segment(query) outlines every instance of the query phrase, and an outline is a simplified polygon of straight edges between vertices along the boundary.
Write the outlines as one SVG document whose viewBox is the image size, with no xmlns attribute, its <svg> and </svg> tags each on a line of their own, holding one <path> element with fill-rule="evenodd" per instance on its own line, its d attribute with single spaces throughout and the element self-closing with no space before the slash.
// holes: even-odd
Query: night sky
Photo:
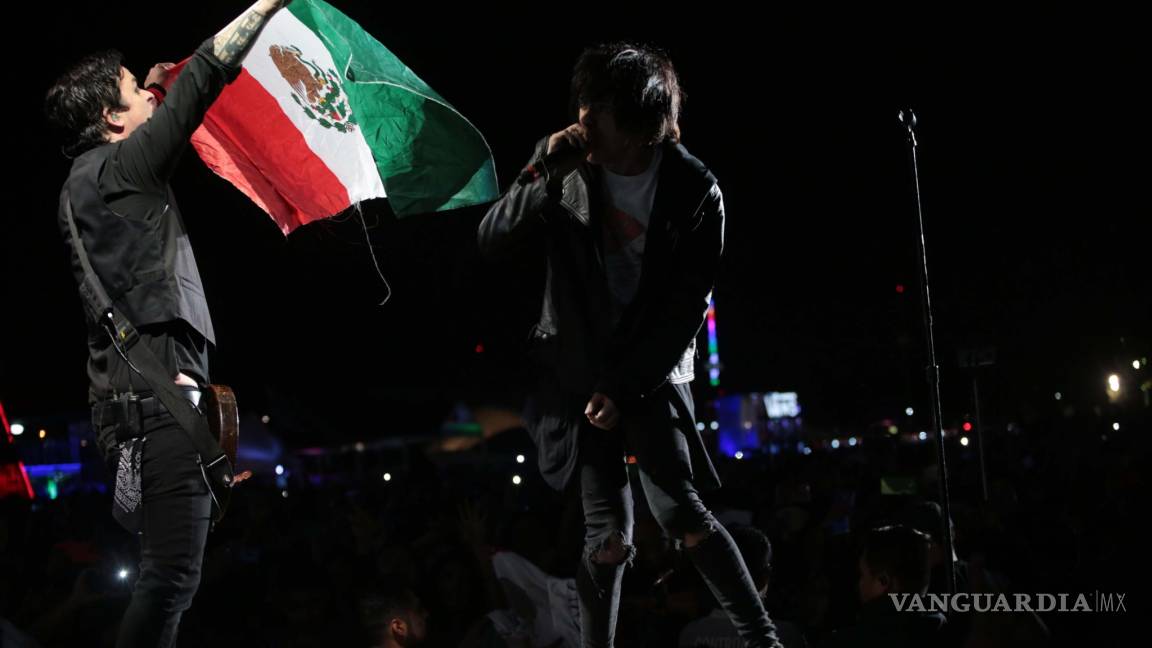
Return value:
<svg viewBox="0 0 1152 648">
<path fill-rule="evenodd" d="M 861 20 L 744 15 L 714 9 L 710 17 L 627 14 L 609 20 L 585 7 L 456 13 L 440 2 L 387 10 L 382 3 L 337 1 L 336 5 L 372 33 L 479 128 L 492 148 L 502 188 L 514 177 L 537 139 L 567 126 L 567 74 L 584 44 L 621 37 L 660 45 L 670 53 L 688 93 L 682 124 L 684 145 L 713 169 L 726 196 L 727 243 L 716 295 L 723 388 L 728 392 L 796 390 L 813 425 L 859 428 L 913 406 L 927 413 L 914 206 L 898 109 L 912 104 L 920 115 L 920 165 L 946 420 L 967 414 L 970 375 L 956 365 L 958 349 L 994 347 L 997 363 L 982 374 L 991 418 L 1006 422 L 1054 408 L 1056 390 L 1078 408 L 1102 402 L 1108 372 L 1134 373 L 1131 360 L 1152 355 L 1147 253 L 1149 248 L 1147 46 L 1138 44 L 1134 18 L 945 16 L 917 25 Z M 528 257 L 493 266 L 479 260 L 474 235 L 484 207 L 396 220 L 383 200 L 363 205 L 369 235 L 393 294 L 387 305 L 356 215 L 307 226 L 284 238 L 268 217 L 188 152 L 172 183 L 196 250 L 218 336 L 212 379 L 235 386 L 243 409 L 275 417 L 290 442 L 303 444 L 434 431 L 455 403 L 518 405 L 523 386 L 517 361 L 540 296 L 541 260 Z M 69 165 L 49 138 L 40 107 L 45 89 L 70 62 L 95 49 L 118 47 L 140 79 L 154 62 L 181 59 L 243 9 L 243 3 L 205 3 L 175 14 L 155 3 L 127 2 L 29 8 L 28 29 L 44 29 L 42 47 L 22 57 L 31 73 L 10 77 L 10 131 L 16 131 L 18 154 L 8 157 L 10 206 L 2 226 L 4 338 L 0 360 L 0 397 L 11 418 L 84 412 L 86 395 L 83 316 L 56 223 L 57 195 Z"/>
</svg>

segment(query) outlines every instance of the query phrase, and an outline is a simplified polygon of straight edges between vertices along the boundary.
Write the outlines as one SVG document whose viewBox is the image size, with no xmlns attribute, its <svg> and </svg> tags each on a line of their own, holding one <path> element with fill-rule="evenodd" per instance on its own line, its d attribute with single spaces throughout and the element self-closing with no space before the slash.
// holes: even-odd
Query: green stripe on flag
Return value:
<svg viewBox="0 0 1152 648">
<path fill-rule="evenodd" d="M 383 45 L 341 12 L 321 0 L 297 0 L 287 7 L 295 17 L 315 32 L 328 48 L 339 69 L 353 113 L 371 150 L 394 212 L 401 216 L 465 207 L 495 200 L 499 193 L 490 149 L 479 131 Z"/>
</svg>

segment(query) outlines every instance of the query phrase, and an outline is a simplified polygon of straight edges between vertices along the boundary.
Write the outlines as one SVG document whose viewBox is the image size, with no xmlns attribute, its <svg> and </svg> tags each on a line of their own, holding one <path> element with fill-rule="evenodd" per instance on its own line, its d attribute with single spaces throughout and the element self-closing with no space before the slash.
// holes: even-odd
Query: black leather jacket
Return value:
<svg viewBox="0 0 1152 648">
<path fill-rule="evenodd" d="M 704 320 L 723 245 L 724 210 L 722 196 L 714 176 L 680 144 L 665 143 L 660 165 L 658 182 L 648 229 L 638 292 L 614 328 L 611 324 L 609 295 L 600 232 L 601 209 L 599 168 L 585 163 L 563 178 L 541 178 L 526 184 L 515 183 L 491 208 L 479 226 L 480 251 L 494 259 L 528 246 L 543 247 L 548 261 L 542 311 L 533 331 L 531 348 L 541 380 L 529 425 L 540 450 L 541 470 L 554 487 L 566 483 L 575 461 L 575 439 L 588 398 L 595 391 L 609 396 L 624 413 L 639 400 L 674 393 L 687 400 L 685 410 L 692 411 L 691 396 L 686 384 L 695 358 L 695 338 Z M 538 143 L 532 163 L 543 159 L 547 139 Z M 697 435 L 692 444 L 704 448 Z M 669 391 L 670 377 L 677 388 Z"/>
</svg>

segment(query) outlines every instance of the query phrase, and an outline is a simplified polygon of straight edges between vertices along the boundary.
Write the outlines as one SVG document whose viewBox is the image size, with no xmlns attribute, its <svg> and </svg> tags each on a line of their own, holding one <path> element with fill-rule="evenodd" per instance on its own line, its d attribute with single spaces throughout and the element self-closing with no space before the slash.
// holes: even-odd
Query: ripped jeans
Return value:
<svg viewBox="0 0 1152 648">
<path fill-rule="evenodd" d="M 774 629 L 734 542 L 702 502 L 692 480 L 691 460 L 683 426 L 692 425 L 691 420 L 662 415 L 623 417 L 620 426 L 609 432 L 586 425 L 581 428 L 578 473 L 585 520 L 585 548 L 576 581 L 580 601 L 582 638 L 584 648 L 609 648 L 613 646 L 624 569 L 636 555 L 632 539 L 634 518 L 633 495 L 624 458 L 625 445 L 636 456 L 640 486 L 654 516 L 669 537 L 683 539 L 686 533 L 706 537 L 686 552 L 749 646 L 777 646 Z"/>
</svg>

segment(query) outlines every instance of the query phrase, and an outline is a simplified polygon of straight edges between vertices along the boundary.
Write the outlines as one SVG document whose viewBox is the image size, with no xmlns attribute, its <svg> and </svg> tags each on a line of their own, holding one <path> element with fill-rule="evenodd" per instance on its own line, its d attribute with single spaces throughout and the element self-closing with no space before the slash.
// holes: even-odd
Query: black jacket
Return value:
<svg viewBox="0 0 1152 648">
<path fill-rule="evenodd" d="M 206 381 L 206 357 L 201 347 L 216 341 L 198 268 L 169 180 L 192 135 L 225 85 L 239 74 L 239 66 L 225 66 L 213 54 L 211 38 L 200 47 L 171 86 L 164 102 L 156 108 L 151 118 L 124 140 L 99 145 L 76 157 L 60 195 L 59 227 L 71 250 L 71 266 L 79 284 L 84 274 L 74 250 L 64 211 L 65 202 L 70 203 L 76 225 L 92 265 L 109 296 L 173 373 L 184 370 Z M 89 374 L 92 384 L 92 398 L 99 399 L 140 384 L 111 350 L 109 338 L 96 323 L 89 321 Z"/>
<path fill-rule="evenodd" d="M 493 259 L 527 246 L 543 247 L 548 262 L 541 315 L 532 332 L 531 346 L 540 382 L 528 423 L 539 450 L 541 472 L 553 487 L 563 488 L 575 467 L 578 432 L 587 400 L 594 391 L 609 396 L 625 414 L 646 399 L 669 399 L 681 417 L 693 418 L 691 396 L 686 383 L 695 359 L 695 338 L 704 320 L 722 249 L 724 214 L 722 196 L 714 176 L 680 144 L 664 144 L 652 214 L 648 227 L 640 282 L 635 298 L 613 328 L 601 239 L 601 184 L 598 167 L 585 164 L 563 178 L 539 179 L 525 185 L 515 184 L 490 209 L 478 228 L 481 252 Z M 689 443 L 693 451 L 693 465 L 704 489 L 718 481 L 693 422 Z M 532 163 L 541 160 L 546 150 L 546 139 L 537 144 Z"/>
</svg>

